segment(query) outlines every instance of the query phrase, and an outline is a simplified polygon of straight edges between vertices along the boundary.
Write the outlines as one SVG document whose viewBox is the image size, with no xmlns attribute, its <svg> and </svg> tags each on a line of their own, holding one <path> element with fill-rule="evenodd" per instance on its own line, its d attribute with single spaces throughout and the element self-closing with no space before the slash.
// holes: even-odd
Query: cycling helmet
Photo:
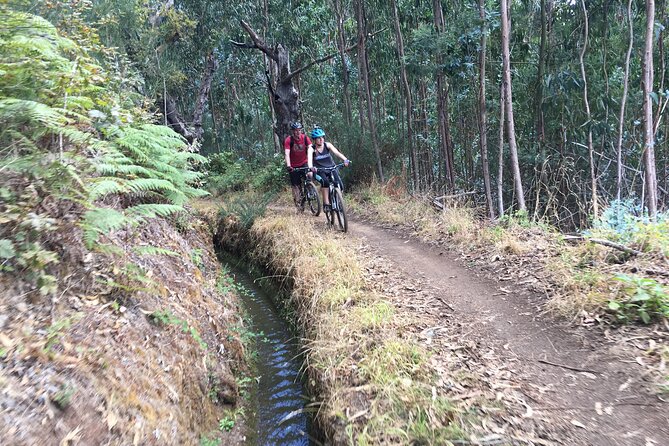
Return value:
<svg viewBox="0 0 669 446">
<path fill-rule="evenodd" d="M 324 130 L 319 127 L 317 127 L 312 130 L 311 135 L 310 133 L 311 138 L 315 138 L 324 137 L 325 135 L 325 134 Z"/>
<path fill-rule="evenodd" d="M 293 129 L 302 129 L 303 127 L 301 123 L 299 122 L 294 122 L 290 124 L 292 130 Z"/>
</svg>

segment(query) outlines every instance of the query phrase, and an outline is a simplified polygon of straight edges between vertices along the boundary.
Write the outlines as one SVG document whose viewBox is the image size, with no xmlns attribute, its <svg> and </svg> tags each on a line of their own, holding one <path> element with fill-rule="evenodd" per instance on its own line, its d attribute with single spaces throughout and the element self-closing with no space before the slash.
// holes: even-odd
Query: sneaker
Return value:
<svg viewBox="0 0 669 446">
<path fill-rule="evenodd" d="M 332 210 L 332 209 L 331 205 L 327 204 L 324 204 L 323 207 L 323 211 L 326 212 L 331 212 Z"/>
</svg>

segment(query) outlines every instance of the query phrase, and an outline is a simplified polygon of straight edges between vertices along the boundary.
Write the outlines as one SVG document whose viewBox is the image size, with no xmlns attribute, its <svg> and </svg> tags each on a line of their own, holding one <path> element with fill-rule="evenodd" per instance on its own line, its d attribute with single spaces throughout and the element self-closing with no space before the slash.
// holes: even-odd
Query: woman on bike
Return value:
<svg viewBox="0 0 669 446">
<path fill-rule="evenodd" d="M 332 154 L 343 160 L 345 166 L 349 166 L 349 161 L 335 146 L 330 143 L 326 143 L 324 139 L 325 133 L 322 128 L 317 126 L 311 131 L 312 144 L 308 146 L 307 152 L 308 156 L 308 166 L 312 172 L 317 174 L 317 178 L 321 185 L 321 191 L 323 202 L 323 211 L 330 211 L 330 203 L 328 193 L 330 181 L 328 173 L 319 169 L 335 167 L 335 163 Z M 336 169 L 333 169 L 332 174 L 336 184 L 342 184 L 341 180 Z"/>
</svg>

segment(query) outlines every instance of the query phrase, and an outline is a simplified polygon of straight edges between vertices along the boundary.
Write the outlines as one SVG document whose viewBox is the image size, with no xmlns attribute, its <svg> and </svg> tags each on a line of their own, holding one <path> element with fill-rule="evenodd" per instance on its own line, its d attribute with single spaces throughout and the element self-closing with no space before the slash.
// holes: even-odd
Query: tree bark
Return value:
<svg viewBox="0 0 669 446">
<path fill-rule="evenodd" d="M 381 160 L 380 151 L 373 111 L 373 100 L 371 90 L 371 83 L 369 71 L 368 55 L 366 48 L 366 38 L 367 34 L 366 19 L 366 15 L 364 5 L 364 0 L 356 0 L 356 8 L 358 23 L 358 52 L 360 59 L 360 75 L 365 95 L 366 101 L 367 116 L 372 143 L 376 159 L 377 169 L 379 180 L 383 183 L 385 180 Z"/>
<path fill-rule="evenodd" d="M 511 23 L 509 13 L 507 0 L 501 0 L 501 22 L 503 69 L 504 98 L 506 117 L 506 123 L 511 159 L 511 164 L 513 172 L 515 189 L 518 203 L 518 209 L 522 212 L 526 212 L 526 207 L 518 156 L 515 134 L 515 127 L 513 110 L 512 89 L 510 63 L 510 31 Z"/>
<path fill-rule="evenodd" d="M 335 0 L 335 9 L 337 24 L 337 41 L 341 65 L 342 75 L 342 84 L 345 109 L 345 117 L 347 125 L 352 125 L 352 106 L 349 88 L 350 80 L 348 65 L 346 59 L 346 50 L 345 41 L 344 22 L 345 12 L 341 0 Z"/>
<path fill-rule="evenodd" d="M 645 191 L 646 203 L 651 219 L 655 219 L 657 214 L 657 185 L 654 146 L 654 130 L 653 113 L 651 93 L 653 89 L 653 37 L 655 13 L 655 5 L 654 0 L 646 0 L 646 27 L 642 74 L 643 106 L 644 132 L 644 156 L 645 178 Z"/>
<path fill-rule="evenodd" d="M 585 0 L 581 0 L 581 4 L 584 15 L 584 41 L 579 56 L 580 67 L 583 84 L 583 97 L 585 109 L 586 110 L 587 142 L 590 166 L 591 186 L 591 195 L 593 215 L 595 219 L 599 216 L 596 169 L 594 155 L 592 132 L 591 112 L 589 103 L 588 90 L 588 86 L 585 69 L 584 58 L 588 45 L 589 29 L 588 12 L 585 4 Z"/>
<path fill-rule="evenodd" d="M 445 78 L 441 70 L 442 62 L 443 58 L 441 54 L 436 54 L 436 60 L 437 70 L 435 76 L 439 140 L 440 153 L 444 164 L 444 175 L 446 182 L 447 189 L 452 191 L 455 187 L 455 179 L 453 162 L 454 160 L 450 135 L 448 105 L 448 82 Z M 433 0 L 433 20 L 435 31 L 438 35 L 444 32 L 444 21 L 442 5 L 440 0 Z"/>
<path fill-rule="evenodd" d="M 418 190 L 418 171 L 416 168 L 416 154 L 415 147 L 413 143 L 413 127 L 412 123 L 413 115 L 413 105 L 411 89 L 409 85 L 404 58 L 405 58 L 403 37 L 401 31 L 398 8 L 396 0 L 391 0 L 391 4 L 393 11 L 396 39 L 396 46 L 400 71 L 400 77 L 402 86 L 402 90 L 405 101 L 406 111 L 406 139 L 408 151 L 413 168 L 411 173 L 413 181 L 413 186 L 414 190 Z"/>
<path fill-rule="evenodd" d="M 479 140 L 482 166 L 487 209 L 489 218 L 494 220 L 494 215 L 488 158 L 487 135 L 487 118 L 486 95 L 486 65 L 487 25 L 485 7 L 485 0 L 479 0 L 479 15 L 482 22 L 479 56 L 479 131 L 480 135 Z"/>
<path fill-rule="evenodd" d="M 505 89 L 503 81 L 500 85 L 500 106 L 499 129 L 499 141 L 498 164 L 497 186 L 498 202 L 498 214 L 501 218 L 504 214 L 503 184 L 504 146 L 504 138 L 505 116 Z"/>
<path fill-rule="evenodd" d="M 159 102 L 163 108 L 163 112 L 166 118 L 168 126 L 183 137 L 190 143 L 192 143 L 194 139 L 194 135 L 191 130 L 182 117 L 178 113 L 176 102 L 173 98 L 168 95 L 164 98 L 160 98 Z"/>
<path fill-rule="evenodd" d="M 201 140 L 203 135 L 203 130 L 202 123 L 205 107 L 210 90 L 213 77 L 218 66 L 218 62 L 214 54 L 214 50 L 208 54 L 206 61 L 205 70 L 200 85 L 193 115 L 193 128 L 194 142 Z"/>
<path fill-rule="evenodd" d="M 629 76 L 631 54 L 633 47 L 634 36 L 632 12 L 632 0 L 628 0 L 627 10 L 627 14 L 629 33 L 629 37 L 628 46 L 625 59 L 625 64 L 623 80 L 623 91 L 620 103 L 620 108 L 618 126 L 618 136 L 616 148 L 617 173 L 616 192 L 616 199 L 621 200 L 623 173 L 622 144 L 625 118 L 625 110 L 628 92 Z"/>
</svg>

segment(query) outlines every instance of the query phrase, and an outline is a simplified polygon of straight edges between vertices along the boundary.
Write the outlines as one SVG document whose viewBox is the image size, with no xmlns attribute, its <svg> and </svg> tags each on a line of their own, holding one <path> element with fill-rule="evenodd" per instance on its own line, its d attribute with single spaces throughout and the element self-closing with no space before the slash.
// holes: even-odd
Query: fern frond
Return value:
<svg viewBox="0 0 669 446">
<path fill-rule="evenodd" d="M 167 249 L 154 246 L 140 246 L 132 248 L 134 252 L 140 255 L 164 255 L 172 257 L 180 257 L 180 254 L 174 251 Z"/>
<path fill-rule="evenodd" d="M 142 204 L 127 208 L 126 211 L 130 216 L 143 219 L 159 217 L 166 217 L 172 214 L 184 211 L 184 207 L 171 204 Z"/>
<path fill-rule="evenodd" d="M 89 198 L 93 201 L 110 194 L 126 192 L 127 188 L 122 179 L 116 179 L 104 178 L 102 179 L 95 179 L 94 186 L 90 189 Z"/>
<path fill-rule="evenodd" d="M 141 179 L 128 180 L 126 184 L 128 191 L 137 193 L 138 192 L 155 191 L 162 192 L 177 193 L 179 192 L 170 181 L 153 178 L 139 178 Z"/>
<path fill-rule="evenodd" d="M 113 209 L 105 208 L 96 208 L 86 212 L 83 217 L 81 224 L 83 231 L 84 242 L 89 249 L 96 243 L 100 235 L 119 229 L 128 224 L 132 223 L 132 220 L 127 217 L 122 213 Z"/>
</svg>

